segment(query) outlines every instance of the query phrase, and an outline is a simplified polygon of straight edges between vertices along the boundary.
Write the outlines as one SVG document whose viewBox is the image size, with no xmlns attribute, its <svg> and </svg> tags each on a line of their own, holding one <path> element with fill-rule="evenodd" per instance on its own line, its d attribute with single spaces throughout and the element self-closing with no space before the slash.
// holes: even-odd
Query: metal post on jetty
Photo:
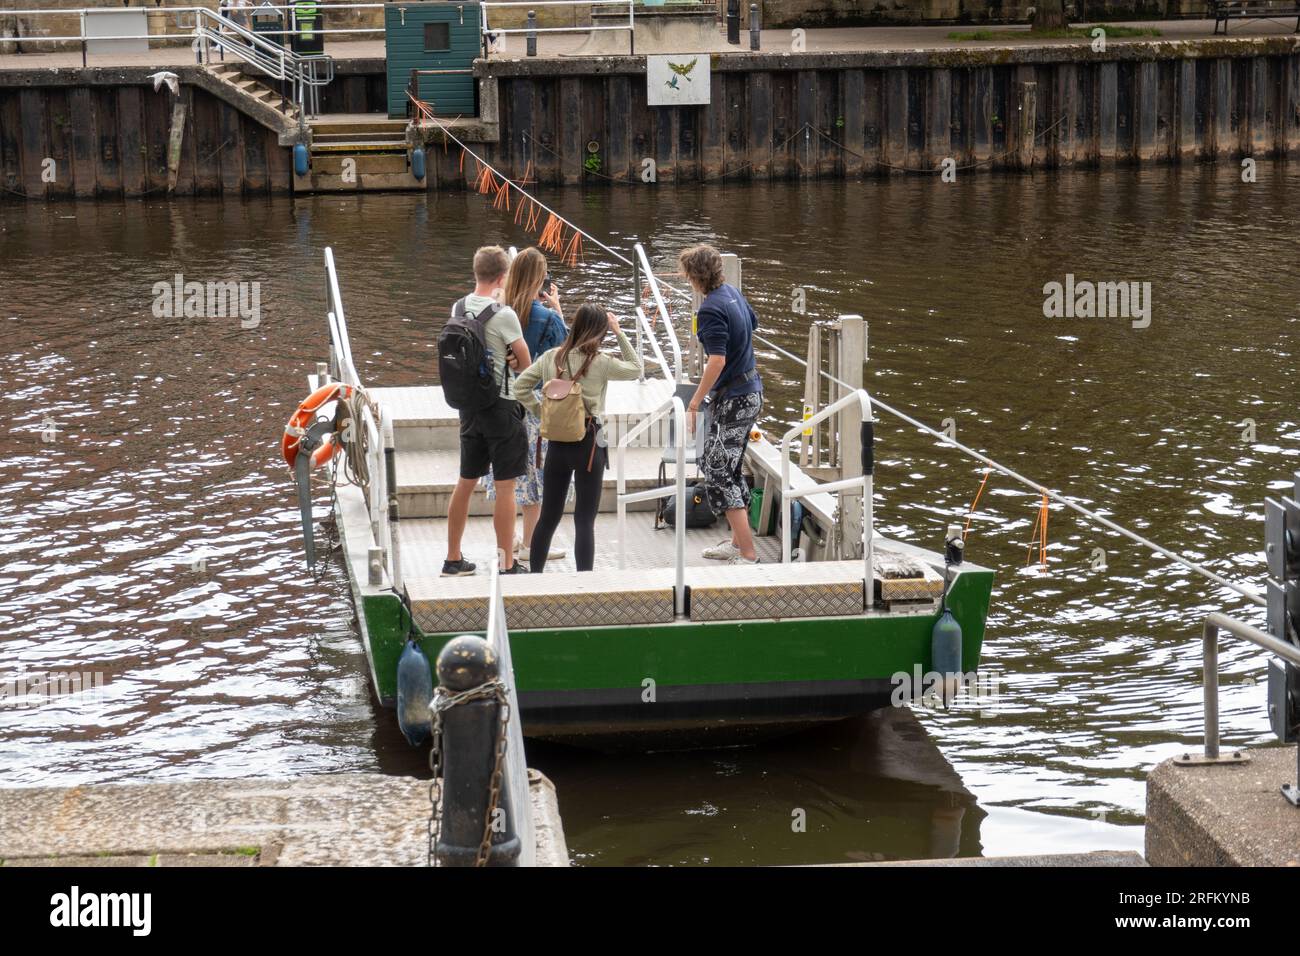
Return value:
<svg viewBox="0 0 1300 956">
<path fill-rule="evenodd" d="M 436 773 L 441 772 L 439 818 L 434 855 L 438 866 L 517 866 L 521 849 L 504 783 L 508 707 L 496 655 L 488 641 L 474 636 L 461 636 L 447 643 L 437 657 L 439 691 L 434 701 Z"/>
</svg>

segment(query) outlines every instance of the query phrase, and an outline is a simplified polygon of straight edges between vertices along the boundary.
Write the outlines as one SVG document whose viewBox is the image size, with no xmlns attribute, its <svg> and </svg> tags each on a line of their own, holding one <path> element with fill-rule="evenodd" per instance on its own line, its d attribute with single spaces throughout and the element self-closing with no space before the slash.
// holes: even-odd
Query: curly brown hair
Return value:
<svg viewBox="0 0 1300 956">
<path fill-rule="evenodd" d="M 678 258 L 679 264 L 683 274 L 704 294 L 708 294 L 723 284 L 724 280 L 722 257 L 716 248 L 707 244 L 700 244 L 681 251 Z"/>
</svg>

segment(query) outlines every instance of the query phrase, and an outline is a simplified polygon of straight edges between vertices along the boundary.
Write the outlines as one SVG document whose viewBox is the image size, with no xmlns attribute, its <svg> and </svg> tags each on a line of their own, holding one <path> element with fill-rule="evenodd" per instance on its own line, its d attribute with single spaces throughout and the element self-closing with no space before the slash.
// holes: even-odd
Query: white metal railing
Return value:
<svg viewBox="0 0 1300 956">
<path fill-rule="evenodd" d="M 391 420 L 385 408 L 373 406 L 364 396 L 365 390 L 354 365 L 332 249 L 327 247 L 324 253 L 326 272 L 327 317 L 330 341 L 329 360 L 326 371 L 332 379 L 354 388 L 362 394 L 362 400 L 353 403 L 357 418 L 352 424 L 352 432 L 344 441 L 363 441 L 365 490 L 373 546 L 380 553 L 370 555 L 372 565 L 378 560 L 381 570 L 386 569 L 393 587 L 401 586 L 400 561 L 396 523 L 389 511 L 391 485 L 396 479 L 389 466 L 390 453 L 394 446 Z M 371 584 L 378 586 L 376 574 L 371 572 Z"/>
<path fill-rule="evenodd" d="M 509 711 L 507 723 L 505 764 L 503 782 L 514 832 L 520 841 L 519 866 L 531 867 L 536 865 L 536 844 L 516 682 L 513 668 L 505 606 L 502 593 L 499 567 L 500 555 L 492 557 L 490 572 L 490 591 L 486 639 L 496 653 L 499 679 L 505 684 Z"/>
<path fill-rule="evenodd" d="M 660 290 L 659 284 L 650 265 L 642 243 L 636 243 L 634 247 L 639 263 L 652 294 L 658 316 L 664 327 L 673 356 L 673 380 L 680 382 L 686 381 L 680 343 Z M 657 339 L 651 326 L 647 325 L 654 347 L 658 349 Z"/>
<path fill-rule="evenodd" d="M 780 444 L 782 531 L 782 562 L 789 563 L 792 557 L 792 507 L 794 499 L 820 493 L 838 493 L 861 489 L 863 502 L 862 539 L 864 558 L 864 580 L 866 584 L 866 600 L 869 607 L 874 604 L 874 590 L 872 586 L 873 544 L 873 474 L 866 467 L 862 476 L 832 482 L 820 483 L 798 490 L 792 486 L 790 475 L 791 462 L 790 457 L 791 444 L 805 429 L 816 425 L 854 403 L 860 403 L 863 424 L 873 422 L 870 396 L 864 389 L 856 389 L 808 419 L 796 422 L 783 436 Z M 869 452 L 864 445 L 864 459 Z"/>
<path fill-rule="evenodd" d="M 326 247 L 324 254 L 327 282 L 327 294 L 328 318 L 331 341 L 331 364 L 330 373 L 339 380 L 349 385 L 360 386 L 360 381 L 352 357 L 350 343 L 333 254 L 332 247 Z"/>
<path fill-rule="evenodd" d="M 1300 668 L 1300 648 L 1219 612 L 1211 612 L 1204 620 L 1202 630 L 1203 656 L 1204 754 L 1198 757 L 1184 757 L 1174 762 L 1190 763 L 1240 762 L 1232 758 L 1222 758 L 1220 752 L 1218 694 L 1219 685 L 1218 658 L 1219 634 L 1222 630 L 1272 653 Z"/>
<path fill-rule="evenodd" d="M 647 317 L 642 308 L 638 307 L 634 310 L 637 317 L 637 349 L 638 361 L 641 366 L 641 380 L 645 381 L 645 370 L 641 344 L 643 334 L 650 342 L 654 355 L 654 360 L 659 366 L 664 378 L 670 382 L 674 381 L 672 368 L 667 361 L 664 355 Z"/>
<path fill-rule="evenodd" d="M 81 22 L 81 32 L 76 35 L 29 34 L 25 36 L 0 37 L 0 42 L 28 43 L 43 42 L 82 43 L 88 41 L 139 40 L 193 40 L 192 25 L 180 22 L 182 16 L 202 9 L 218 15 L 213 7 L 191 6 L 152 8 L 143 6 L 133 7 L 118 7 L 0 10 L 0 17 L 41 17 L 78 16 Z M 173 18 L 176 28 L 187 32 L 172 33 L 168 32 L 124 35 L 87 36 L 85 32 L 86 14 L 113 13 L 124 11 L 138 10 Z M 268 10 L 288 12 L 289 16 L 284 30 L 259 30 L 260 35 L 291 34 L 297 32 L 296 8 L 292 5 L 277 5 L 266 4 L 249 7 L 221 19 L 238 24 L 241 16 L 251 21 Z M 355 9 L 384 9 L 385 3 L 363 3 L 327 4 L 318 3 L 318 15 L 323 24 L 325 13 Z M 322 28 L 312 27 L 311 32 L 327 35 L 385 34 L 385 27 Z M 149 21 L 150 28 L 158 21 L 151 15 Z"/>
<path fill-rule="evenodd" d="M 629 52 L 635 50 L 632 35 L 635 26 L 634 13 L 634 0 L 493 0 L 480 3 L 482 18 L 483 48 L 485 52 L 493 52 L 492 37 L 523 34 L 564 33 L 588 33 L 625 30 L 629 32 Z M 621 6 L 627 8 L 627 22 L 604 25 L 595 24 L 554 27 L 493 27 L 488 24 L 491 8 L 525 8 L 530 9 L 550 7 L 591 8 L 598 6 Z"/>
<path fill-rule="evenodd" d="M 628 542 L 626 511 L 628 504 L 658 499 L 672 495 L 676 498 L 675 543 L 675 608 L 677 614 L 685 614 L 685 509 L 686 493 L 685 470 L 685 441 L 686 423 L 685 408 L 680 398 L 674 396 L 620 437 L 617 453 L 617 520 L 619 543 L 619 568 L 625 568 Z M 631 441 L 636 438 L 669 413 L 673 414 L 674 430 L 673 444 L 676 450 L 676 479 L 674 485 L 629 493 L 626 489 L 626 451 Z"/>
<path fill-rule="evenodd" d="M 210 62 L 212 48 L 230 52 L 272 78 L 289 82 L 293 89 L 292 98 L 301 110 L 300 116 L 318 113 L 318 90 L 334 80 L 333 59 L 326 54 L 300 54 L 204 7 L 191 8 L 194 15 L 195 50 L 201 61 Z"/>
</svg>

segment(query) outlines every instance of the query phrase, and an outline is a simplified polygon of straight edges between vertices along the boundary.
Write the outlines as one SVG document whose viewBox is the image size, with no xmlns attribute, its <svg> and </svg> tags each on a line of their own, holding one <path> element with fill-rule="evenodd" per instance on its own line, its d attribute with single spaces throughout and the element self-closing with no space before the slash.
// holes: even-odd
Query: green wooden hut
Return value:
<svg viewBox="0 0 1300 956">
<path fill-rule="evenodd" d="M 418 77 L 419 98 L 433 104 L 435 114 L 443 116 L 476 115 L 475 82 L 469 70 L 481 47 L 481 11 L 479 3 L 442 0 L 385 3 L 385 38 L 387 62 L 388 115 L 396 119 L 407 115 L 407 90 L 413 70 L 465 71 Z"/>
</svg>

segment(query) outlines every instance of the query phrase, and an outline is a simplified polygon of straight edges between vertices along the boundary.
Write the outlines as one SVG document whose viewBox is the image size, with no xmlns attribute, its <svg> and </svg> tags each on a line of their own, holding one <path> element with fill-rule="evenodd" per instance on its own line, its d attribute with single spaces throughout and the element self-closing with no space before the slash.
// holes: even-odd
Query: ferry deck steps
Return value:
<svg viewBox="0 0 1300 956">
<path fill-rule="evenodd" d="M 861 563 L 850 561 L 691 568 L 686 573 L 691 622 L 740 621 L 854 616 L 866 613 Z M 674 571 L 671 567 L 516 575 L 502 578 L 502 593 L 511 630 L 605 627 L 669 624 L 674 623 Z M 415 621 L 425 633 L 469 633 L 486 629 L 490 580 L 486 573 L 468 577 L 406 579 Z"/>
<path fill-rule="evenodd" d="M 459 419 L 457 411 L 446 404 L 441 388 L 434 386 L 372 388 L 369 393 L 388 413 L 393 423 L 399 508 L 403 519 L 445 516 L 451 494 L 459 477 Z M 617 468 L 617 438 L 658 407 L 671 395 L 672 384 L 661 378 L 637 382 L 611 382 L 607 395 L 605 423 L 611 445 L 600 510 L 610 513 L 616 510 Z M 627 449 L 627 491 L 640 491 L 659 486 L 659 467 L 663 448 L 641 446 Z M 471 501 L 471 515 L 490 515 L 493 507 L 480 485 Z M 628 511 L 654 511 L 657 503 L 650 501 L 631 504 Z M 673 482 L 674 472 L 669 468 L 665 485 Z M 695 470 L 691 467 L 687 478 L 694 478 Z"/>
<path fill-rule="evenodd" d="M 399 512 L 403 518 L 431 518 L 447 514 L 450 498 L 458 480 L 459 470 L 458 453 L 446 450 L 403 451 L 396 457 L 396 470 Z M 659 487 L 658 470 L 663 451 L 656 448 L 629 448 L 627 452 L 626 490 L 631 492 Z M 610 449 L 610 466 L 605 473 L 601 512 L 616 512 L 617 485 L 616 452 Z M 481 483 L 476 489 L 471 500 L 470 515 L 491 515 L 493 506 Z M 630 503 L 628 511 L 655 511 L 655 501 Z M 665 484 L 671 484 L 674 479 L 671 470 Z M 688 480 L 694 476 L 694 468 L 688 470 Z M 567 510 L 572 511 L 572 501 Z"/>
<path fill-rule="evenodd" d="M 565 557 L 548 561 L 545 574 L 502 577 L 502 588 L 512 629 L 671 623 L 673 619 L 674 530 L 653 528 L 653 515 L 633 513 L 628 516 L 627 568 L 620 571 L 616 516 L 603 514 L 597 518 L 597 553 L 593 572 L 576 573 L 568 524 L 563 522 L 552 547 L 566 549 Z M 703 558 L 700 550 L 727 537 L 725 526 L 687 530 L 686 557 L 691 621 L 756 620 L 865 614 L 862 562 L 848 561 L 781 564 L 779 539 L 770 536 L 755 538 L 762 563 L 756 566 L 733 566 Z M 399 532 L 404 577 L 418 622 L 428 634 L 485 629 L 489 580 L 485 565 L 496 547 L 490 517 L 471 517 L 462 547 L 467 559 L 482 563 L 476 576 L 440 578 L 441 563 L 446 552 L 446 521 L 439 518 L 400 523 Z M 906 607 L 909 612 L 933 613 L 933 599 Z M 890 552 L 891 543 L 880 542 L 885 554 Z"/>
<path fill-rule="evenodd" d="M 373 387 L 368 392 L 389 414 L 393 425 L 395 446 L 399 454 L 405 450 L 458 449 L 458 412 L 446 403 L 439 386 Z M 611 382 L 608 387 L 605 419 L 611 434 L 620 435 L 624 429 L 661 406 L 672 395 L 673 384 L 661 378 L 649 378 L 643 382 Z"/>
</svg>

